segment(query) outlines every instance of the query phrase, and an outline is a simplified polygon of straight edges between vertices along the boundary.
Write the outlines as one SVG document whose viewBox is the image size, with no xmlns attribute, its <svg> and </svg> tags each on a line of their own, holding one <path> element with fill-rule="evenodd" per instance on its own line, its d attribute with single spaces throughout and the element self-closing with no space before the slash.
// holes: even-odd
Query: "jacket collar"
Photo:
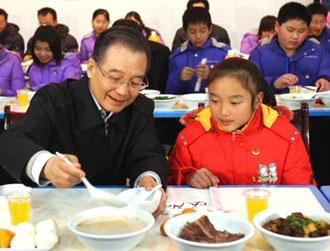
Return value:
<svg viewBox="0 0 330 251">
<path fill-rule="evenodd" d="M 202 47 L 198 47 L 198 48 L 192 45 L 190 41 L 188 43 L 188 50 L 199 50 L 207 48 L 212 47 L 212 41 L 210 37 L 203 45 Z"/>
<path fill-rule="evenodd" d="M 294 59 L 300 58 L 302 56 L 311 49 L 312 49 L 314 43 L 306 39 L 302 44 L 296 51 L 294 55 L 291 57 Z M 278 36 L 276 34 L 272 39 L 270 45 L 271 50 L 279 54 L 281 54 L 287 57 L 288 57 L 284 50 L 280 47 L 278 40 Z"/>
<path fill-rule="evenodd" d="M 83 77 L 80 83 L 72 82 L 72 86 L 74 99 L 74 105 L 76 112 L 80 130 L 83 132 L 98 126 L 104 125 L 104 121 L 98 108 L 92 97 L 89 87 L 89 83 L 88 77 Z M 123 126 L 127 120 L 131 106 L 129 106 L 119 113 L 116 113 L 111 116 L 108 121 L 111 124 L 115 125 L 119 131 L 124 131 L 126 126 Z"/>
<path fill-rule="evenodd" d="M 266 105 L 262 104 L 261 105 L 256 111 L 255 111 L 250 120 L 242 129 L 235 131 L 237 132 L 246 134 L 260 127 L 261 124 L 265 126 L 266 127 L 271 128 L 274 123 L 278 117 L 279 115 L 277 111 Z M 211 116 L 211 112 L 209 107 L 197 114 L 196 120 L 199 121 L 203 128 L 207 131 L 208 131 L 212 128 L 213 128 L 219 133 L 223 132 L 219 127 L 216 122 L 215 119 Z"/>
</svg>

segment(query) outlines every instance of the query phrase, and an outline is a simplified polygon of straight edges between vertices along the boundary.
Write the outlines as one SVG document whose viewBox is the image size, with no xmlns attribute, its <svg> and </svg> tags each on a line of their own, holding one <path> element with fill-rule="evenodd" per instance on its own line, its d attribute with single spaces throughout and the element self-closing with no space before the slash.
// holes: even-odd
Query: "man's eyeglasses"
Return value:
<svg viewBox="0 0 330 251">
<path fill-rule="evenodd" d="M 96 66 L 98 67 L 102 75 L 108 80 L 110 84 L 116 87 L 118 87 L 123 84 L 127 84 L 128 88 L 132 90 L 140 91 L 144 89 L 149 86 L 148 80 L 145 76 L 145 79 L 146 83 L 140 80 L 136 79 L 129 80 L 125 80 L 123 77 L 119 77 L 115 75 L 112 73 L 106 72 L 100 65 Z"/>
</svg>

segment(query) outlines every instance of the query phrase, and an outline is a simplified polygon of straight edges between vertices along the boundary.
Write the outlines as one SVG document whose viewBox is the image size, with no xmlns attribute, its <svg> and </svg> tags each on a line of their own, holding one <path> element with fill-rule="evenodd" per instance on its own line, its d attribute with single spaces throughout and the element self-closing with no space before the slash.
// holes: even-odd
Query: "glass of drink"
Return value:
<svg viewBox="0 0 330 251">
<path fill-rule="evenodd" d="M 253 222 L 253 219 L 255 215 L 261 211 L 266 210 L 268 207 L 268 201 L 270 194 L 269 190 L 256 188 L 250 188 L 252 189 L 247 189 L 243 191 L 243 193 L 245 197 L 246 205 L 247 217 L 250 222 Z"/>
<path fill-rule="evenodd" d="M 302 86 L 298 85 L 291 85 L 293 86 L 289 86 L 290 93 L 295 94 L 303 92 L 302 91 Z"/>
<path fill-rule="evenodd" d="M 27 106 L 28 104 L 28 90 L 24 89 L 19 89 L 21 90 L 17 90 L 17 98 L 19 106 Z"/>
<path fill-rule="evenodd" d="M 8 205 L 10 215 L 11 223 L 12 225 L 16 225 L 22 222 L 30 222 L 31 206 L 31 193 L 27 191 L 12 191 L 5 194 L 5 195 Z"/>
</svg>

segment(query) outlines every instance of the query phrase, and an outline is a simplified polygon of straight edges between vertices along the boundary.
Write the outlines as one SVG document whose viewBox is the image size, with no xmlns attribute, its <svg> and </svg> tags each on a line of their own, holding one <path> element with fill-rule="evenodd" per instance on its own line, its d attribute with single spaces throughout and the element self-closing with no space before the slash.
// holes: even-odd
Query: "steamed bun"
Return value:
<svg viewBox="0 0 330 251">
<path fill-rule="evenodd" d="M 23 232 L 17 232 L 11 241 L 10 246 L 11 248 L 22 249 L 31 249 L 35 248 L 35 239 L 34 234 Z"/>
<path fill-rule="evenodd" d="M 45 232 L 37 232 L 37 234 L 35 236 L 35 240 L 37 248 L 51 249 L 51 248 L 55 246 L 55 245 L 58 241 L 58 237 L 55 232 L 47 231 Z"/>
<path fill-rule="evenodd" d="M 16 233 L 28 233 L 33 234 L 35 233 L 35 229 L 34 225 L 28 222 L 23 222 L 19 224 L 16 227 Z"/>
<path fill-rule="evenodd" d="M 42 221 L 36 224 L 36 231 L 38 235 L 38 233 L 47 232 L 52 232 L 56 234 L 57 234 L 57 230 L 58 228 L 56 222 L 52 219 L 49 219 Z"/>
</svg>

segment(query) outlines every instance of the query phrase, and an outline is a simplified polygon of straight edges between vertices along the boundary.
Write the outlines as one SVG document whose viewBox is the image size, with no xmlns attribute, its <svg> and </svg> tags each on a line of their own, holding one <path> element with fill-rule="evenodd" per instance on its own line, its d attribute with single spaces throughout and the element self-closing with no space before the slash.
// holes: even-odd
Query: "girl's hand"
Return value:
<svg viewBox="0 0 330 251">
<path fill-rule="evenodd" d="M 212 174 L 209 170 L 205 168 L 202 168 L 198 170 L 190 177 L 188 184 L 196 188 L 207 188 L 211 186 L 217 186 L 219 182 L 219 181 L 218 177 Z"/>
</svg>

